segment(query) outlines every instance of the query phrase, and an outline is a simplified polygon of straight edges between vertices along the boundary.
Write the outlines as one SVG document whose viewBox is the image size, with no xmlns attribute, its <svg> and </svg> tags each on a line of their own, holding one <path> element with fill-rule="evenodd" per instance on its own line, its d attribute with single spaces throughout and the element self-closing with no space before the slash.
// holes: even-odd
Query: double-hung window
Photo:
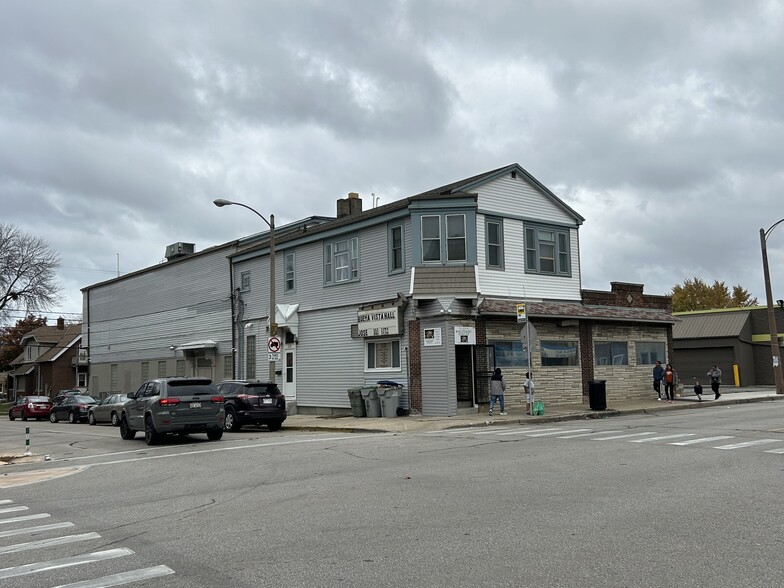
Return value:
<svg viewBox="0 0 784 588">
<path fill-rule="evenodd" d="M 290 292 L 294 291 L 295 287 L 294 256 L 294 252 L 285 253 L 284 262 L 284 292 Z"/>
<path fill-rule="evenodd" d="M 241 273 L 240 280 L 240 286 L 242 292 L 249 292 L 251 289 L 251 271 L 245 271 Z"/>
<path fill-rule="evenodd" d="M 464 214 L 452 214 L 446 216 L 447 242 L 447 262 L 462 261 L 466 261 L 466 220 Z"/>
<path fill-rule="evenodd" d="M 421 220 L 421 242 L 422 262 L 467 262 L 467 241 L 466 214 L 431 215 L 422 215 Z M 445 242 L 441 236 L 445 234 Z"/>
<path fill-rule="evenodd" d="M 400 271 L 404 269 L 403 248 L 403 229 L 402 225 L 397 225 L 389 227 L 389 272 L 391 273 Z"/>
<path fill-rule="evenodd" d="M 339 283 L 358 280 L 359 278 L 359 252 L 358 237 L 353 237 L 328 243 L 324 247 L 324 280 L 325 284 Z"/>
<path fill-rule="evenodd" d="M 441 217 L 437 215 L 428 215 L 422 217 L 421 222 L 422 256 L 423 262 L 441 261 Z"/>
<path fill-rule="evenodd" d="M 525 226 L 525 246 L 526 272 L 568 276 L 571 272 L 570 262 L 569 235 L 569 229 L 538 226 Z"/>
<path fill-rule="evenodd" d="M 366 341 L 366 370 L 399 370 L 401 366 L 400 355 L 400 340 L 394 339 L 395 340 Z"/>
<path fill-rule="evenodd" d="M 501 219 L 493 218 L 486 219 L 486 241 L 487 255 L 486 264 L 488 268 L 499 269 L 504 269 L 503 230 L 503 223 Z"/>
</svg>

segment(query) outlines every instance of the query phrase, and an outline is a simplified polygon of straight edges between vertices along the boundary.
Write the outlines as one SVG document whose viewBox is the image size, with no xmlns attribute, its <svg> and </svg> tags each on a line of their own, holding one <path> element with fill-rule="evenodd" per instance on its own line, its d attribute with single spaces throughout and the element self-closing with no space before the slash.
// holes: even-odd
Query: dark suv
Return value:
<svg viewBox="0 0 784 588">
<path fill-rule="evenodd" d="M 143 383 L 137 391 L 129 394 L 127 402 L 123 405 L 120 420 L 120 432 L 123 439 L 129 440 L 134 438 L 137 431 L 144 431 L 147 444 L 154 445 L 162 441 L 164 435 L 173 433 L 183 435 L 191 433 L 206 433 L 208 438 L 213 441 L 221 439 L 224 425 L 224 409 L 222 396 L 210 379 L 190 377 L 156 378 Z"/>
<path fill-rule="evenodd" d="M 264 425 L 271 431 L 278 431 L 287 417 L 286 402 L 285 397 L 275 383 L 255 380 L 227 380 L 218 384 L 218 389 L 224 397 L 225 415 L 224 429 L 228 431 L 238 431 L 242 426 L 247 424 Z"/>
</svg>

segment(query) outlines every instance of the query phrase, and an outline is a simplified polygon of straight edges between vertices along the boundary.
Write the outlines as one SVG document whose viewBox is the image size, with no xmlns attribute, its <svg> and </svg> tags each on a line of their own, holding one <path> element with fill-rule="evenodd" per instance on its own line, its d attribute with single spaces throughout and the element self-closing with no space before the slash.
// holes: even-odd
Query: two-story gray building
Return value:
<svg viewBox="0 0 784 588">
<path fill-rule="evenodd" d="M 608 399 L 650 395 L 650 370 L 656 359 L 666 360 L 672 347 L 672 317 L 669 297 L 645 295 L 641 285 L 613 283 L 611 292 L 582 291 L 578 229 L 585 219 L 516 163 L 388 204 L 365 210 L 357 193 L 338 201 L 336 218 L 315 217 L 275 230 L 275 322 L 282 344 L 276 368 L 278 382 L 296 411 L 327 414 L 348 411 L 348 389 L 390 379 L 403 385 L 402 408 L 427 415 L 451 416 L 462 407 L 483 410 L 491 369 L 501 367 L 511 385 L 506 397 L 511 408 L 523 406 L 522 380 L 526 371 L 532 371 L 541 400 L 582 404 L 592 379 L 605 379 Z M 199 374 L 218 380 L 234 377 L 267 379 L 268 367 L 270 246 L 267 232 L 198 252 L 181 251 L 168 262 L 84 289 L 84 339 L 90 351 L 91 386 L 130 390 L 148 376 Z M 520 318 L 520 304 L 535 335 L 527 348 Z"/>
</svg>

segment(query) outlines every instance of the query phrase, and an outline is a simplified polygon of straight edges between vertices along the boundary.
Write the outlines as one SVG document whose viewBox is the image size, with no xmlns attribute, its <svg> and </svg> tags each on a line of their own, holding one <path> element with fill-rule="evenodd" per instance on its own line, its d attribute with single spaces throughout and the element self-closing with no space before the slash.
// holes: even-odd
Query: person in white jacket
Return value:
<svg viewBox="0 0 784 588">
<path fill-rule="evenodd" d="M 490 387 L 490 399 L 489 416 L 493 416 L 493 410 L 495 402 L 499 401 L 501 410 L 500 415 L 505 417 L 508 413 L 505 411 L 504 400 L 504 393 L 506 389 L 506 382 L 501 372 L 501 368 L 496 368 L 491 378 Z"/>
</svg>

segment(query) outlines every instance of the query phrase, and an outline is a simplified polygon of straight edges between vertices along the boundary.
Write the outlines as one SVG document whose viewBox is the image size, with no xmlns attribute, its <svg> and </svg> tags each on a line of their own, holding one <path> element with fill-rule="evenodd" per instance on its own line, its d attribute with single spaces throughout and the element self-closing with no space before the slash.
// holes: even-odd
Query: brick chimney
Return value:
<svg viewBox="0 0 784 588">
<path fill-rule="evenodd" d="M 362 200 L 357 192 L 349 192 L 347 198 L 337 200 L 337 217 L 340 218 L 345 216 L 357 214 L 362 212 Z"/>
<path fill-rule="evenodd" d="M 57 329 L 60 330 L 64 330 L 65 326 L 64 318 L 62 317 L 58 317 L 57 322 Z"/>
</svg>

